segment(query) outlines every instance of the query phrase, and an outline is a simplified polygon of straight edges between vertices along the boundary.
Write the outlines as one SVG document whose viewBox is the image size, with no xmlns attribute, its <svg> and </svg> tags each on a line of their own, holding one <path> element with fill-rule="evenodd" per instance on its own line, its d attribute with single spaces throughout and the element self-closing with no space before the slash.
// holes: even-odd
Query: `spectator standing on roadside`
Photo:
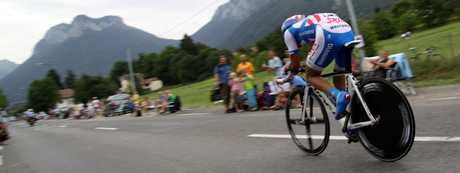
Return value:
<svg viewBox="0 0 460 173">
<path fill-rule="evenodd" d="M 81 114 L 78 107 L 78 102 L 75 102 L 73 106 L 72 105 L 72 109 L 73 113 L 72 113 L 74 118 L 76 119 L 80 119 L 81 115 Z"/>
<path fill-rule="evenodd" d="M 8 121 L 9 121 L 7 113 L 2 109 L 4 108 L 0 108 L 0 117 L 2 118 L 0 122 L 0 145 L 4 145 L 4 143 L 2 143 L 10 138 L 10 134 L 8 133 L 7 126 Z"/>
<path fill-rule="evenodd" d="M 90 119 L 91 118 L 95 117 L 95 112 L 94 108 L 92 104 L 92 101 L 90 100 L 88 100 L 86 106 L 87 106 L 86 110 L 87 108 Z"/>
<path fill-rule="evenodd" d="M 255 79 L 253 75 L 247 74 L 247 73 L 243 68 L 240 81 L 244 83 L 246 90 L 247 97 L 248 103 L 250 107 L 249 110 L 254 111 L 258 110 L 258 108 L 256 98 L 256 91 L 254 87 L 254 79 Z"/>
<path fill-rule="evenodd" d="M 245 69 L 248 74 L 253 75 L 254 75 L 254 68 L 252 64 L 253 63 L 248 62 L 247 60 L 247 56 L 243 54 L 243 55 L 240 56 L 240 60 L 241 62 L 242 63 L 238 64 L 236 72 L 240 75 L 241 75 L 241 70 L 244 69 Z"/>
<path fill-rule="evenodd" d="M 234 102 L 233 106 L 234 106 L 236 112 L 242 112 L 244 108 L 243 109 L 242 101 L 240 95 L 240 82 L 239 78 L 236 77 L 236 73 L 234 72 L 233 71 L 230 75 L 230 77 L 229 86 L 231 87 L 232 97 Z"/>
<path fill-rule="evenodd" d="M 9 121 L 8 115 L 6 111 L 3 110 L 3 108 L 0 108 L 0 115 L 1 121 L 0 122 L 2 122 L 6 125 Z"/>
<path fill-rule="evenodd" d="M 137 112 L 139 105 L 140 101 L 140 97 L 137 91 L 134 91 L 132 96 L 132 100 L 134 105 L 134 110 L 133 108 L 132 116 L 134 117 Z"/>
<path fill-rule="evenodd" d="M 96 116 L 99 116 L 101 112 L 100 106 L 99 102 L 100 104 L 100 100 L 97 99 L 97 97 L 93 97 L 91 103 L 94 110 Z"/>
<path fill-rule="evenodd" d="M 219 60 L 219 64 L 214 67 L 214 77 L 215 83 L 219 86 L 222 97 L 226 111 L 226 113 L 232 113 L 232 111 L 229 106 L 230 98 L 230 87 L 228 84 L 229 78 L 228 78 L 231 71 L 231 67 L 227 64 L 227 58 L 224 56 L 220 56 Z"/>
<path fill-rule="evenodd" d="M 282 66 L 282 62 L 279 57 L 278 58 L 274 50 L 274 49 L 269 49 L 268 52 L 269 57 L 271 58 L 268 63 L 268 66 L 263 64 L 262 69 L 268 72 L 273 72 L 273 75 L 276 76 L 282 76 L 281 71 Z"/>
</svg>

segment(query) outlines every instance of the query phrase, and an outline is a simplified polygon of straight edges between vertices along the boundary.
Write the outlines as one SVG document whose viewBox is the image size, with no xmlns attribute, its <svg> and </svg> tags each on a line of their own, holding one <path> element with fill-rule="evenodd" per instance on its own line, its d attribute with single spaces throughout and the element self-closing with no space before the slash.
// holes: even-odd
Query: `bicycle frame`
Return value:
<svg viewBox="0 0 460 173">
<path fill-rule="evenodd" d="M 364 127 L 371 126 L 377 123 L 379 119 L 374 118 L 362 96 L 361 92 L 359 90 L 358 86 L 358 82 L 351 73 L 345 72 L 337 72 L 333 73 L 329 73 L 320 76 L 326 78 L 336 76 L 345 76 L 347 83 L 347 90 L 352 96 L 356 95 L 361 102 L 368 117 L 369 121 L 362 122 L 356 123 L 350 123 L 349 121 L 350 115 L 344 117 L 339 120 L 343 128 L 342 131 L 345 132 L 350 132 Z M 335 105 L 327 96 L 327 94 L 318 90 L 309 84 L 304 87 L 304 101 L 302 109 L 302 119 L 300 123 L 305 123 L 306 119 L 305 118 L 306 108 L 309 100 L 307 99 L 310 94 L 314 94 L 318 96 L 322 101 L 330 110 L 334 115 L 336 109 Z M 351 108 L 350 103 L 347 107 L 347 111 L 351 113 Z"/>
</svg>

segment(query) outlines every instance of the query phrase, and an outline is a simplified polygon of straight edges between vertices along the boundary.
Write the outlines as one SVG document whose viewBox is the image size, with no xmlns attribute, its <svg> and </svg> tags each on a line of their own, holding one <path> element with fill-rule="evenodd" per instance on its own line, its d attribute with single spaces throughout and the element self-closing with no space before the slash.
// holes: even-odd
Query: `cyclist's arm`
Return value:
<svg viewBox="0 0 460 173">
<path fill-rule="evenodd" d="M 293 70 L 297 71 L 300 67 L 300 61 L 298 53 L 299 46 L 296 41 L 293 35 L 288 31 L 285 32 L 284 37 L 285 43 L 288 48 L 291 60 L 291 64 L 290 62 L 289 67 L 287 70 Z"/>
<path fill-rule="evenodd" d="M 295 55 L 291 55 L 291 63 L 289 65 L 289 69 L 287 70 L 292 70 L 297 71 L 300 67 L 300 62 L 299 55 L 297 54 L 293 54 Z"/>
</svg>

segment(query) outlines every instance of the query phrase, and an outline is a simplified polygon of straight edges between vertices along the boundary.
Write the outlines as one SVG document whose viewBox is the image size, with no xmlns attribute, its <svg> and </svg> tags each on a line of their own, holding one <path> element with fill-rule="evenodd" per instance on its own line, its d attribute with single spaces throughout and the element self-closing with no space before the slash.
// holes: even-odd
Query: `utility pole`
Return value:
<svg viewBox="0 0 460 173">
<path fill-rule="evenodd" d="M 132 92 L 133 94 L 135 90 L 136 92 L 136 87 L 134 86 L 136 86 L 134 78 L 133 70 L 132 61 L 130 47 L 128 47 L 126 48 L 128 63 L 130 76 L 130 80 Z"/>
<path fill-rule="evenodd" d="M 352 2 L 352 0 L 345 0 L 346 2 L 347 7 L 350 19 L 351 19 L 352 26 L 354 31 L 354 35 L 356 36 L 360 35 L 360 34 L 359 30 L 355 13 L 354 8 Z M 361 58 L 366 58 L 365 53 L 362 47 L 357 48 L 359 49 L 360 54 Z M 364 40 L 360 40 L 363 42 L 364 42 Z"/>
</svg>

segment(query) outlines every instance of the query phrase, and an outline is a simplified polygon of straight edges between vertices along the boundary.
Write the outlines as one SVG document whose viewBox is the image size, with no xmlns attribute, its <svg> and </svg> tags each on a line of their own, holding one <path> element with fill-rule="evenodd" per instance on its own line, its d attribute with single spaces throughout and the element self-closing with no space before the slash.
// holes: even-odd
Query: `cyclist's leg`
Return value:
<svg viewBox="0 0 460 173">
<path fill-rule="evenodd" d="M 327 93 L 333 97 L 336 101 L 336 108 L 335 119 L 341 119 L 341 114 L 345 111 L 350 99 L 349 95 L 347 92 L 339 90 L 333 87 L 324 79 L 320 77 L 322 70 L 326 67 L 341 53 L 342 53 L 343 58 L 337 58 L 343 61 L 343 63 L 338 62 L 338 65 L 344 68 L 345 63 L 344 52 L 342 52 L 344 42 L 343 38 L 347 39 L 344 41 L 348 41 L 349 34 L 347 33 L 345 37 L 341 36 L 344 34 L 337 34 L 331 33 L 327 31 L 317 27 L 316 32 L 316 43 L 313 47 L 307 58 L 307 81 L 316 88 L 321 91 Z M 340 82 L 340 78 L 336 78 L 336 82 Z M 344 88 L 344 78 L 342 81 L 343 83 L 342 88 Z M 351 35 L 352 39 L 353 37 L 352 33 Z"/>
</svg>

